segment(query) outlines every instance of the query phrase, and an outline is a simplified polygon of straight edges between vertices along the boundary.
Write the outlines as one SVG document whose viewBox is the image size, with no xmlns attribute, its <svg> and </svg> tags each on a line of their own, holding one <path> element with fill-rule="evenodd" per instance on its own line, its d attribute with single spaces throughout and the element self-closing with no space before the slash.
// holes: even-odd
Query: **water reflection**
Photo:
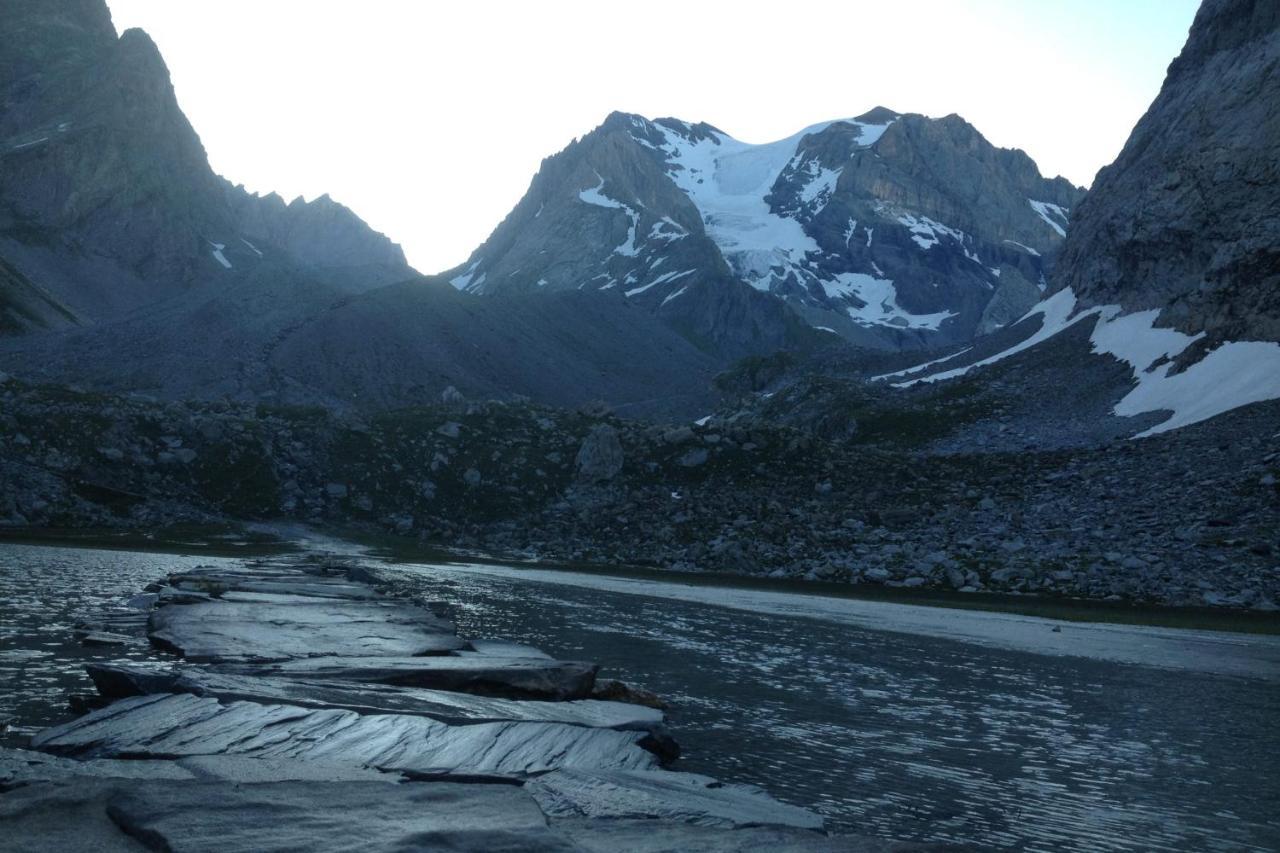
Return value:
<svg viewBox="0 0 1280 853">
<path fill-rule="evenodd" d="M 1280 730 L 1280 700 L 1272 684 L 1109 663 L 996 650 L 943 640 L 860 630 L 812 619 L 751 613 L 671 600 L 460 573 L 455 569 L 416 565 L 402 570 L 407 583 L 423 598 L 453 602 L 453 615 L 465 633 L 525 640 L 558 655 L 600 661 L 608 674 L 639 682 L 673 701 L 672 722 L 685 750 L 682 769 L 763 785 L 781 799 L 818 808 L 834 827 L 903 839 L 968 842 L 1028 850 L 1271 850 L 1280 845 Z"/>
<path fill-rule="evenodd" d="M 0 739 L 5 746 L 23 746 L 29 736 L 40 728 L 71 718 L 66 699 L 73 693 L 92 694 L 96 691 L 82 668 L 87 661 L 152 657 L 141 626 L 129 627 L 128 620 L 141 614 L 126 603 L 147 584 L 163 578 L 168 572 L 218 563 L 218 558 L 4 544 L 0 546 L 0 720 L 12 719 L 9 733 Z M 133 638 L 133 642 L 123 646 L 85 648 L 73 637 L 75 624 L 89 620 L 123 618 L 112 630 Z"/>
</svg>

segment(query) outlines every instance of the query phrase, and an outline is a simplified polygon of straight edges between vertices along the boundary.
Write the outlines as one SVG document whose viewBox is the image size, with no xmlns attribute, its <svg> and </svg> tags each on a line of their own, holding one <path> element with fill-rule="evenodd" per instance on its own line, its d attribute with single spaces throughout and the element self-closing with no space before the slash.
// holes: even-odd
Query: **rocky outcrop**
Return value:
<svg viewBox="0 0 1280 853">
<path fill-rule="evenodd" d="M 602 424 L 595 427 L 583 442 L 576 457 L 577 475 L 580 480 L 586 483 L 606 482 L 614 478 L 621 471 L 624 460 L 623 450 L 616 431 L 613 427 L 607 424 Z"/>
<path fill-rule="evenodd" d="M 1274 189 L 1280 182 L 1280 6 L 1269 0 L 1204 0 L 1182 52 L 1170 66 L 1161 91 L 1134 130 L 1116 162 L 1100 171 L 1091 192 L 1077 211 L 1054 279 L 1055 287 L 1069 287 L 1087 304 L 1121 304 L 1126 310 L 1161 309 L 1161 321 L 1187 332 L 1207 331 L 1216 339 L 1280 339 L 1280 195 Z"/>
</svg>

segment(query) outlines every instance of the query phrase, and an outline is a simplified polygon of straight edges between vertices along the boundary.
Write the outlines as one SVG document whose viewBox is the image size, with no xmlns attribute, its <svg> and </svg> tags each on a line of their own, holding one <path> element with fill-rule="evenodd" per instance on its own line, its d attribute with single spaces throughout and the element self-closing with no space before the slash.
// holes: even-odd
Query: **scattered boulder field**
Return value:
<svg viewBox="0 0 1280 853">
<path fill-rule="evenodd" d="M 818 376 L 733 402 L 697 424 L 658 424 L 621 418 L 602 406 L 567 410 L 520 402 L 467 401 L 454 394 L 437 404 L 358 420 L 317 409 L 149 400 L 7 381 L 0 387 L 0 527 L 153 529 L 176 522 L 291 521 L 393 534 L 408 541 L 517 559 L 582 562 L 893 587 L 1024 594 L 1169 605 L 1273 609 L 1280 598 L 1280 438 L 1276 402 L 1255 404 L 1189 427 L 1134 441 L 1126 433 L 1037 449 L 1033 433 L 1070 426 L 1051 412 L 1019 406 L 1024 395 L 997 392 L 1020 374 L 1009 371 L 982 385 L 963 380 L 892 395 L 875 387 Z"/>
</svg>

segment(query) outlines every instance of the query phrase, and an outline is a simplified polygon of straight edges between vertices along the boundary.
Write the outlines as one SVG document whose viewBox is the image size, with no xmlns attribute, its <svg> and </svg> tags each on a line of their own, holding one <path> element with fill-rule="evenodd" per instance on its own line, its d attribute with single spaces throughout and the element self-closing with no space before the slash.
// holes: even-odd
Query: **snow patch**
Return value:
<svg viewBox="0 0 1280 853">
<path fill-rule="evenodd" d="M 688 288 L 688 284 L 680 288 L 676 291 L 670 294 L 663 299 L 661 305 L 665 305 L 675 299 L 684 294 Z"/>
<path fill-rule="evenodd" d="M 842 169 L 830 169 L 821 165 L 815 158 L 805 163 L 805 173 L 810 176 L 808 181 L 800 191 L 800 199 L 806 205 L 818 202 L 815 213 L 823 207 L 830 198 L 834 191 Z"/>
<path fill-rule="evenodd" d="M 1138 386 L 1116 405 L 1114 413 L 1122 417 L 1167 409 L 1173 413 L 1167 420 L 1134 436 L 1142 438 L 1196 423 L 1250 403 L 1280 398 L 1280 344 L 1260 341 L 1226 342 L 1179 374 L 1168 376 L 1172 364 L 1165 364 L 1138 377 Z"/>
<path fill-rule="evenodd" d="M 956 358 L 972 350 L 972 345 L 952 354 L 920 364 L 904 370 L 872 377 L 870 381 L 880 381 L 891 378 L 896 378 L 908 375 L 922 371 L 934 365 L 941 364 Z"/>
<path fill-rule="evenodd" d="M 796 160 L 798 144 L 806 135 L 823 131 L 836 121 L 815 124 L 783 140 L 759 145 L 741 142 L 725 134 L 713 132 L 695 138 L 686 124 L 683 131 L 671 125 L 654 126 L 662 133 L 669 174 L 698 208 L 708 234 L 736 274 L 758 289 L 767 291 L 793 274 L 803 280 L 806 274 L 806 256 L 821 250 L 796 219 L 774 213 L 765 199 L 784 170 Z M 832 192 L 840 171 L 809 161 L 810 179 L 800 194 L 805 203 L 817 202 Z M 844 122 L 862 128 L 858 144 L 864 147 L 877 141 L 888 125 L 866 125 L 849 119 Z"/>
<path fill-rule="evenodd" d="M 1028 199 L 1030 205 L 1034 211 L 1062 237 L 1066 236 L 1065 226 L 1068 222 L 1067 210 L 1055 204 Z"/>
<path fill-rule="evenodd" d="M 466 290 L 470 285 L 480 261 L 476 261 L 462 273 L 452 278 L 449 283 L 458 290 Z"/>
<path fill-rule="evenodd" d="M 639 214 L 628 206 L 603 194 L 604 179 L 596 172 L 599 183 L 594 187 L 579 191 L 579 197 L 583 202 L 596 206 L 612 209 L 622 209 L 630 219 L 630 224 L 627 239 L 612 251 L 616 254 L 633 257 L 639 253 L 636 244 L 636 236 L 639 220 Z"/>
<path fill-rule="evenodd" d="M 845 231 L 844 238 L 846 247 L 849 247 L 851 239 L 857 228 L 857 219 L 850 218 L 847 230 Z"/>
<path fill-rule="evenodd" d="M 1068 287 L 1038 304 L 1019 321 L 1041 314 L 1043 323 L 1038 331 L 1013 347 L 969 365 L 892 384 L 902 389 L 923 381 L 931 383 L 961 376 L 974 368 L 994 363 L 1031 348 L 1088 317 L 1098 318 L 1090 338 L 1093 353 L 1109 355 L 1128 364 L 1138 384 L 1112 409 L 1115 416 L 1128 417 L 1159 411 L 1172 412 L 1166 420 L 1131 437 L 1143 438 L 1193 424 L 1251 403 L 1280 398 L 1280 343 L 1261 341 L 1225 342 L 1182 371 L 1171 376 L 1172 360 L 1204 335 L 1188 335 L 1173 329 L 1155 327 L 1159 309 L 1123 314 L 1119 305 L 1099 306 L 1075 313 L 1076 299 Z M 891 374 L 875 377 L 876 381 L 909 376 L 961 355 L 964 351 Z"/>
<path fill-rule="evenodd" d="M 921 249 L 927 250 L 939 244 L 942 237 L 949 237 L 953 239 L 963 247 L 965 233 L 957 229 L 951 228 L 924 216 L 918 217 L 909 213 L 897 216 L 897 221 L 906 226 L 912 234 L 912 238 Z M 965 249 L 967 257 L 969 252 Z"/>
<path fill-rule="evenodd" d="M 852 297 L 864 304 L 860 307 L 850 305 L 846 311 L 854 321 L 863 325 L 890 325 L 905 328 L 915 328 L 937 330 L 943 321 L 955 315 L 952 311 L 924 315 L 910 314 L 896 302 L 896 288 L 891 280 L 878 278 L 862 273 L 841 273 L 833 280 L 822 281 L 821 284 L 827 296 L 834 299 L 845 299 Z"/>
<path fill-rule="evenodd" d="M 1071 288 L 1066 288 L 1035 306 L 1016 322 L 1021 322 L 1037 315 L 1042 316 L 1042 325 L 1033 335 L 1003 351 L 969 365 L 901 382 L 893 383 L 895 387 L 904 388 L 921 382 L 930 383 L 949 379 L 964 375 L 973 368 L 995 363 L 1032 347 L 1064 330 L 1085 317 L 1098 314 L 1100 309 L 1093 308 L 1072 317 L 1077 302 Z M 889 378 L 908 375 L 927 367 L 926 363 L 881 378 Z"/>
<path fill-rule="evenodd" d="M 625 291 L 625 296 L 630 297 L 637 294 L 645 292 L 655 286 L 682 278 L 692 274 L 697 271 L 691 268 L 690 270 L 669 272 L 660 276 L 648 283 L 632 290 Z"/>
<path fill-rule="evenodd" d="M 243 243 L 259 257 L 264 257 L 263 252 L 256 247 L 256 246 L 246 239 L 242 237 L 240 238 Z"/>
<path fill-rule="evenodd" d="M 225 256 L 223 252 L 225 248 L 225 244 L 210 241 L 210 245 L 213 246 L 212 255 L 225 269 L 232 269 L 232 264 Z"/>
<path fill-rule="evenodd" d="M 1041 255 L 1037 250 L 1016 241 L 1006 239 L 1004 242 L 1012 245 L 1035 257 L 1040 257 Z"/>
</svg>

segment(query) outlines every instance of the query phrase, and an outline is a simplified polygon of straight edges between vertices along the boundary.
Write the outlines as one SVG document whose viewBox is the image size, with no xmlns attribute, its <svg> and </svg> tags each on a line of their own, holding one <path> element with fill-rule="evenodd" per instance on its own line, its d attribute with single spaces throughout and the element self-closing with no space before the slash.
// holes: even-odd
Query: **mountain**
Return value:
<svg viewBox="0 0 1280 853">
<path fill-rule="evenodd" d="M 250 195 L 212 172 L 199 138 L 179 107 L 164 63 L 152 40 L 140 30 L 128 30 L 118 37 L 102 0 L 47 3 L 36 0 L 6 0 L 0 51 L 0 255 L 11 274 L 0 278 L 0 304 L 32 301 L 20 291 L 29 285 L 55 306 L 22 324 L 10 323 L 6 331 L 107 320 L 200 286 L 224 287 L 263 264 L 308 272 L 341 291 L 361 290 L 412 276 L 400 248 L 367 226 L 349 210 L 324 196 L 311 203 Z"/>
<path fill-rule="evenodd" d="M 986 443 L 1015 440 L 1021 445 L 1093 442 L 1121 434 L 1143 437 L 1184 427 L 1254 403 L 1280 398 L 1280 196 L 1275 191 L 1280 172 L 1280 5 L 1252 0 L 1206 0 L 1197 14 L 1184 49 L 1170 66 L 1160 93 L 1133 132 L 1115 163 L 1101 171 L 1091 194 L 1079 205 L 1052 279 L 1051 294 L 1011 328 L 919 366 L 881 377 L 902 389 L 938 384 L 937 399 L 955 392 L 950 380 L 965 378 L 966 393 L 978 388 L 1010 398 L 999 405 L 1018 414 L 1001 422 L 996 436 L 988 423 L 980 424 Z M 1274 435 L 1274 419 L 1261 428 Z"/>
<path fill-rule="evenodd" d="M 702 328 L 679 331 L 613 293 L 565 293 L 552 300 L 478 300 L 409 268 L 399 247 L 326 195 L 309 202 L 251 194 L 213 173 L 198 136 L 180 109 L 162 58 L 146 33 L 131 29 L 117 36 L 103 0 L 52 3 L 6 0 L 0 42 L 0 360 L 4 370 L 33 380 L 178 399 L 235 399 L 367 410 L 434 402 L 451 385 L 470 397 L 528 397 L 568 407 L 603 399 L 629 413 L 703 415 L 715 402 L 711 378 L 734 358 L 815 335 L 764 294 L 708 291 Z M 709 343 L 720 328 L 745 336 L 732 346 Z M 751 312 L 770 333 L 752 340 Z"/>
<path fill-rule="evenodd" d="M 524 198 L 463 265 L 444 274 L 460 290 L 489 296 L 570 289 L 615 290 L 682 329 L 703 329 L 709 301 L 732 299 L 753 319 L 753 335 L 777 328 L 777 311 L 765 316 L 758 293 L 776 296 L 809 325 L 865 346 L 894 349 L 962 342 L 1014 320 L 1038 301 L 1071 212 L 1085 193 L 1063 179 L 1045 180 L 1025 152 L 995 148 L 958 115 L 934 119 L 877 108 L 857 118 L 817 124 L 781 141 L 758 146 L 741 142 L 709 125 L 612 113 L 601 126 L 544 162 Z M 770 341 L 783 344 L 785 336 L 772 331 Z"/>
<path fill-rule="evenodd" d="M 1280 5 L 1270 0 L 1206 0 L 1199 10 L 1183 51 L 1171 64 L 1160 93 L 1135 128 L 1116 162 L 1101 171 L 1088 198 L 1080 205 L 1054 284 L 1071 289 L 1086 304 L 1122 303 L 1128 309 L 1160 309 L 1162 320 L 1188 333 L 1206 332 L 1218 339 L 1260 338 L 1280 341 L 1280 187 Z"/>
</svg>

